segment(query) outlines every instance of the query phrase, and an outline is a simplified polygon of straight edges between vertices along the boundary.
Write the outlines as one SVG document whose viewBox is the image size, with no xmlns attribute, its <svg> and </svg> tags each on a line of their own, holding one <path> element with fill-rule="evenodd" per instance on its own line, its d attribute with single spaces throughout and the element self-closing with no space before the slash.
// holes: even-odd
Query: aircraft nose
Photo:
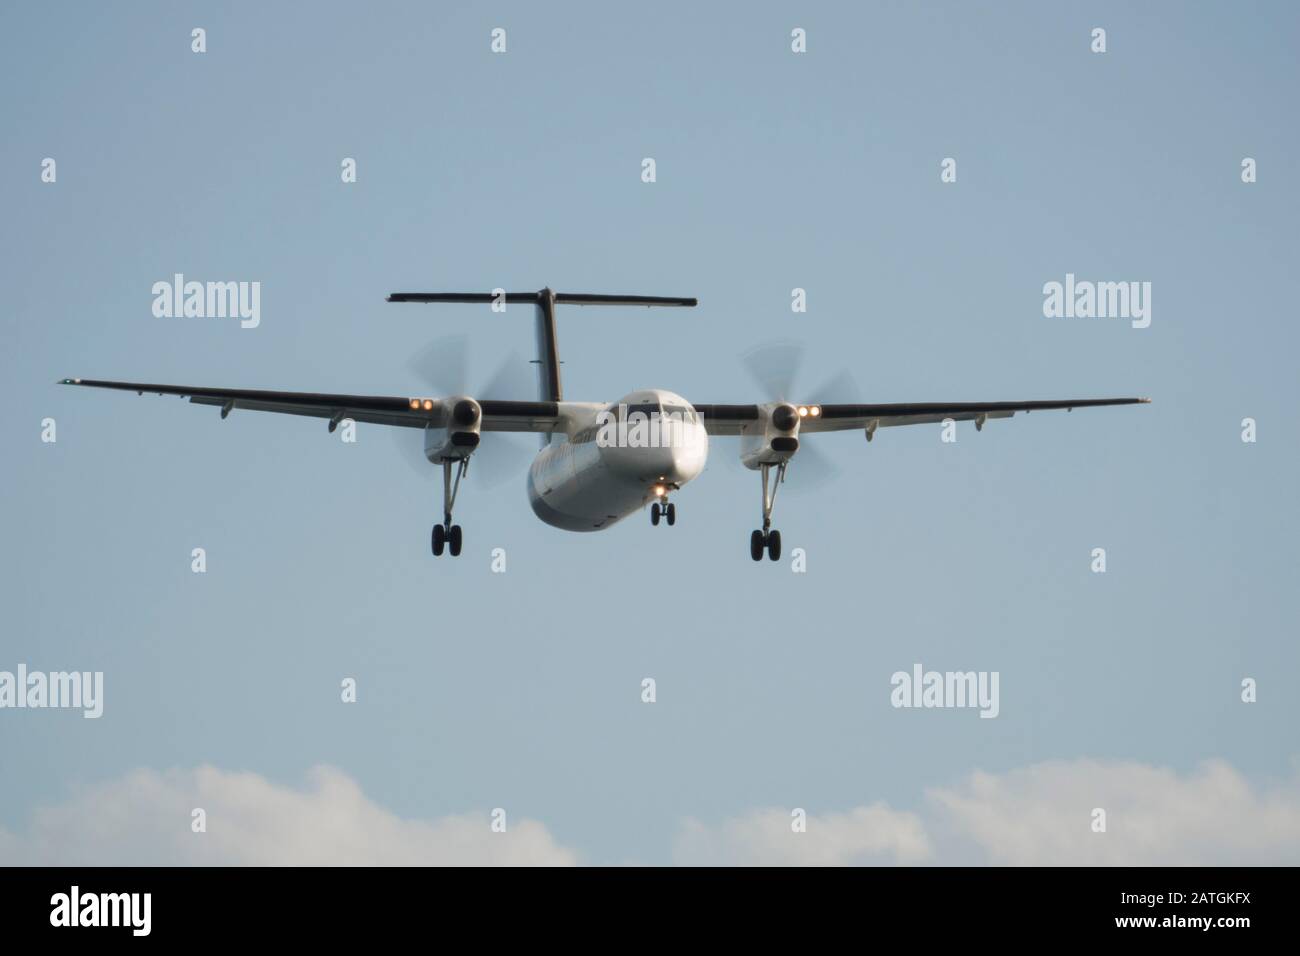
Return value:
<svg viewBox="0 0 1300 956">
<path fill-rule="evenodd" d="M 670 448 L 670 461 L 666 464 L 671 472 L 669 480 L 679 484 L 684 484 L 695 478 L 702 472 L 707 454 L 707 438 L 701 430 L 699 434 L 688 434 L 685 439 Z"/>
</svg>

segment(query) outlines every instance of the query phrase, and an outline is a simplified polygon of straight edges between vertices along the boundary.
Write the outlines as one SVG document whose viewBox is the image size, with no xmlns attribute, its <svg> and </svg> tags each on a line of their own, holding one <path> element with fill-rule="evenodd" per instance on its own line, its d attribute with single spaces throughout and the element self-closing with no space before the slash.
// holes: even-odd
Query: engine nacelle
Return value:
<svg viewBox="0 0 1300 956">
<path fill-rule="evenodd" d="M 759 405 L 759 418 L 741 431 L 740 458 L 743 465 L 752 470 L 758 470 L 761 466 L 782 464 L 792 459 L 799 447 L 799 429 L 801 418 L 798 408 L 790 403 L 779 402 Z"/>
<path fill-rule="evenodd" d="M 463 396 L 458 396 L 443 401 L 447 410 L 445 425 L 438 427 L 428 426 L 425 430 L 425 454 L 429 461 L 435 464 L 469 458 L 479 445 L 483 411 L 476 400 Z"/>
</svg>

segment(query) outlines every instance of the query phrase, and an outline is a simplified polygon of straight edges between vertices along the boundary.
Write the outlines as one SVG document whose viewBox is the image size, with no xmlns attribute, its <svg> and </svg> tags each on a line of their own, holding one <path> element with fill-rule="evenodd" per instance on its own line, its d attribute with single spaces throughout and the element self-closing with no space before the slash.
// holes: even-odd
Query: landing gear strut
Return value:
<svg viewBox="0 0 1300 956">
<path fill-rule="evenodd" d="M 458 525 L 452 524 L 452 512 L 460 482 L 467 470 L 469 460 L 468 457 L 455 460 L 443 460 L 444 498 L 444 523 L 433 526 L 431 539 L 432 553 L 436 556 L 442 556 L 444 548 L 454 557 L 460 555 L 462 548 L 462 528 Z M 456 468 L 454 478 L 452 472 L 454 466 Z"/>
<path fill-rule="evenodd" d="M 783 462 L 776 465 L 760 464 L 762 483 L 762 529 L 753 531 L 750 540 L 750 552 L 752 560 L 761 561 L 765 550 L 770 560 L 777 561 L 781 555 L 781 539 L 780 532 L 771 528 L 771 517 L 778 487 L 784 481 L 787 463 Z M 775 479 L 770 479 L 769 471 L 774 467 L 778 470 Z"/>
</svg>

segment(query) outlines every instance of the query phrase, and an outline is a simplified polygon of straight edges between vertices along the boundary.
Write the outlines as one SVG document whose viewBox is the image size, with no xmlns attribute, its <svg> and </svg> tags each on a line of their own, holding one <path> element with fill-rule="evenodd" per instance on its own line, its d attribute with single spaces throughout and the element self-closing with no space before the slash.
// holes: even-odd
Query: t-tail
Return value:
<svg viewBox="0 0 1300 956">
<path fill-rule="evenodd" d="M 555 292 L 545 288 L 536 292 L 509 292 L 499 290 L 489 293 L 407 292 L 391 293 L 386 300 L 390 302 L 508 304 L 533 304 L 536 310 L 537 363 L 539 372 L 539 397 L 542 401 L 559 402 L 563 399 L 556 319 L 556 305 L 657 306 L 692 307 L 697 306 L 697 298 Z M 543 445 L 550 437 L 544 436 Z"/>
</svg>

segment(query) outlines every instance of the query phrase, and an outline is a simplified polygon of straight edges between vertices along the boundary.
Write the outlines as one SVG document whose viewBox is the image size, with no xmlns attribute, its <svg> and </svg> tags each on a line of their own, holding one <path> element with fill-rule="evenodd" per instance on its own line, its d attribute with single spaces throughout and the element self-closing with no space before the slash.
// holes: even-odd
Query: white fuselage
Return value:
<svg viewBox="0 0 1300 956">
<path fill-rule="evenodd" d="M 694 479 L 704 470 L 709 440 L 702 422 L 686 399 L 665 390 L 644 390 L 630 394 L 612 405 L 567 406 L 565 434 L 555 434 L 533 461 L 527 479 L 528 496 L 534 512 L 547 524 L 570 531 L 600 531 Z"/>
</svg>

